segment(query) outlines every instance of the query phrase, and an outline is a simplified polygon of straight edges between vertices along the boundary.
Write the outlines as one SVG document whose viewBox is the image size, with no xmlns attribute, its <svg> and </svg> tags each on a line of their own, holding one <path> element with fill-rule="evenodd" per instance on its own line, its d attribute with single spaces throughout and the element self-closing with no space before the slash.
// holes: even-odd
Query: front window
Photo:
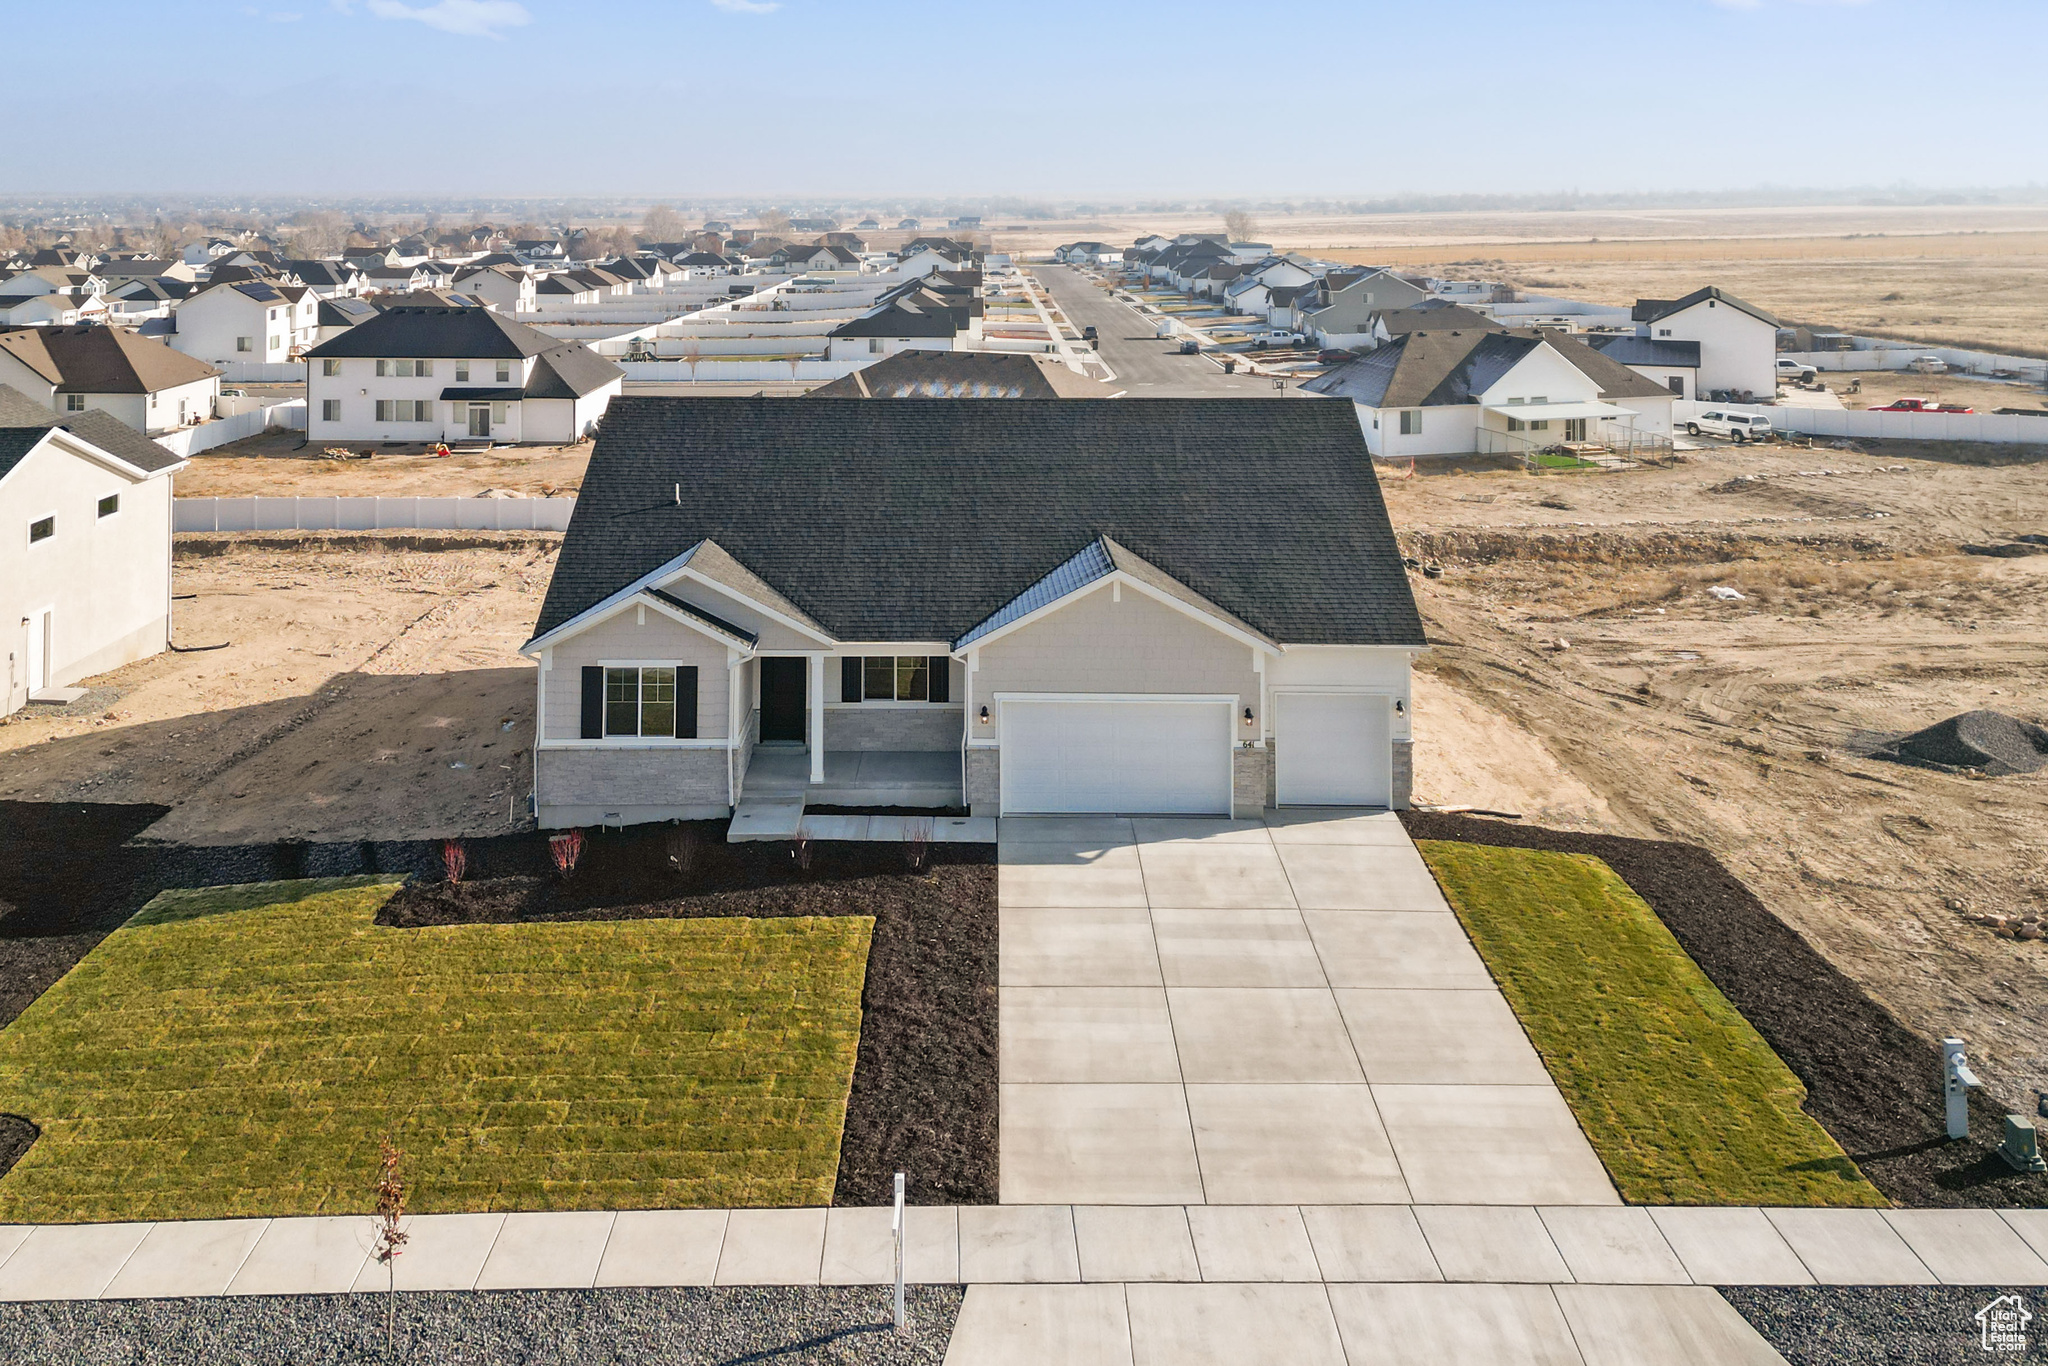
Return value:
<svg viewBox="0 0 2048 1366">
<path fill-rule="evenodd" d="M 495 379 L 497 383 L 502 384 L 509 383 L 511 379 L 511 363 L 507 361 L 499 361 L 496 366 Z"/>
<path fill-rule="evenodd" d="M 607 667 L 605 674 L 605 735 L 610 736 L 648 736 L 673 737 L 676 733 L 676 669 L 671 666 L 657 667 Z"/>
<path fill-rule="evenodd" d="M 67 412 L 83 412 L 86 408 L 86 396 L 80 392 L 65 395 L 65 406 Z"/>
<path fill-rule="evenodd" d="M 948 700 L 949 681 L 944 672 L 948 666 L 943 656 L 935 659 L 924 656 L 867 656 L 844 660 L 841 698 L 842 702 L 881 701 L 943 702 Z"/>
<path fill-rule="evenodd" d="M 470 367 L 468 361 L 458 361 L 455 363 L 454 378 L 459 383 L 467 383 L 470 378 Z"/>
<path fill-rule="evenodd" d="M 1422 413 L 1418 410 L 1401 410 L 1400 415 L 1399 432 L 1403 435 L 1413 435 L 1420 434 L 1422 430 Z"/>
<path fill-rule="evenodd" d="M 239 336 L 235 340 L 235 348 L 238 353 L 247 353 L 253 351 L 253 337 Z"/>
<path fill-rule="evenodd" d="M 335 377 L 341 375 L 341 361 L 336 358 L 327 358 L 322 360 L 322 375 L 329 377 Z"/>
<path fill-rule="evenodd" d="M 322 399 L 321 417 L 323 422 L 335 423 L 341 421 L 341 402 L 337 399 Z"/>
</svg>

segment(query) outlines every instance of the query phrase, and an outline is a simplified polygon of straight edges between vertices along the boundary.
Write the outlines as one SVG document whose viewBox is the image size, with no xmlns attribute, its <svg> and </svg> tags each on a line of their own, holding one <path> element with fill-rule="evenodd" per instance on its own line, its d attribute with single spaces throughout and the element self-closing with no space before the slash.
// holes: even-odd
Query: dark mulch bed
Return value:
<svg viewBox="0 0 2048 1366">
<path fill-rule="evenodd" d="M 414 875 L 379 915 L 393 926 L 559 919 L 709 916 L 873 915 L 876 921 L 863 1000 L 864 1022 L 844 1135 L 835 1204 L 888 1204 L 895 1171 L 905 1171 L 909 1199 L 926 1204 L 994 1203 L 997 1198 L 997 936 L 995 851 L 992 845 L 934 844 L 928 874 L 909 876 L 902 844 L 813 842 L 809 869 L 798 868 L 786 842 L 726 844 L 723 821 L 591 831 L 577 871 L 566 881 L 553 872 L 545 835 L 531 833 L 465 841 L 467 878 L 453 889 L 445 882 L 438 842 L 408 841 L 196 847 L 132 845 L 127 842 L 166 812 L 162 807 L 0 802 L 0 1018 L 3 1026 L 153 896 L 166 888 L 378 872 Z"/>
<path fill-rule="evenodd" d="M 27 1118 L 17 1115 L 0 1113 L 0 1176 L 5 1176 L 40 1136 L 40 1128 Z"/>
<path fill-rule="evenodd" d="M 411 881 L 384 904 L 379 922 L 403 927 L 490 922 L 727 916 L 872 915 L 875 924 L 862 1002 L 864 1016 L 833 1202 L 844 1205 L 888 1204 L 896 1171 L 906 1172 L 907 1198 L 919 1204 L 982 1204 L 998 1200 L 997 933 L 995 846 L 982 844 L 934 844 L 927 873 L 908 873 L 905 846 L 892 843 L 814 841 L 808 869 L 797 866 L 790 845 L 779 842 L 724 843 L 724 822 L 702 822 L 618 833 L 587 853 L 572 877 L 518 876 L 460 883 Z"/>
<path fill-rule="evenodd" d="M 2002 1138 L 2002 1116 L 2015 1109 L 1979 1092 L 1972 1096 L 1970 1139 L 1948 1142 L 1936 1082 L 1941 1070 L 1938 1047 L 1908 1030 L 1764 905 L 1707 850 L 1693 845 L 1543 829 L 1454 815 L 1404 811 L 1403 822 L 1412 837 L 1594 855 L 1606 861 L 1653 909 L 1708 977 L 1751 1023 L 1809 1090 L 1804 1109 L 1829 1131 L 1886 1197 L 1899 1205 L 1917 1207 L 2048 1206 L 2048 1177 L 2017 1174 L 1994 1153 Z"/>
</svg>

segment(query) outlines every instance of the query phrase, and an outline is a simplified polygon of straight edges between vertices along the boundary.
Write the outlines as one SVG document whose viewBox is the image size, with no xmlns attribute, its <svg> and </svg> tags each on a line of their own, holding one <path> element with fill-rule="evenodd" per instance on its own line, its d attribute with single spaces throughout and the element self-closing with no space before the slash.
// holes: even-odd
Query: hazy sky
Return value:
<svg viewBox="0 0 2048 1366">
<path fill-rule="evenodd" d="M 177 0 L 3 0 L 18 80 L 1 89 L 0 188 L 16 192 L 593 195 L 1008 194 L 1036 197 L 1250 196 L 1365 197 L 1411 192 L 1609 191 L 1891 184 L 1943 187 L 2048 183 L 2048 114 L 2040 99 L 2048 10 L 2045 0 L 1405 0 L 1401 3 L 1159 0 L 269 0 L 257 5 Z"/>
</svg>

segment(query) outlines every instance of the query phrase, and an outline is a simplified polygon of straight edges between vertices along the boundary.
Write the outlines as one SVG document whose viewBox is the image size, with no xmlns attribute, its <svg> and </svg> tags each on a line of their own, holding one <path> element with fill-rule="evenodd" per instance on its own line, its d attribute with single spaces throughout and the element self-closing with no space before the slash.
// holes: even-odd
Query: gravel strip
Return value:
<svg viewBox="0 0 2048 1366">
<path fill-rule="evenodd" d="M 763 1287 L 435 1293 L 398 1293 L 390 1350 L 385 1349 L 386 1296 L 357 1295 L 0 1304 L 0 1364 L 206 1366 L 289 1362 L 296 1366 L 368 1363 L 462 1363 L 469 1366 L 554 1363 L 600 1366 L 661 1362 L 666 1366 L 812 1366 L 823 1363 L 928 1364 L 941 1363 L 964 1293 L 957 1287 L 913 1287 L 909 1293 L 910 1332 L 899 1336 L 891 1328 L 889 1287 Z"/>
<path fill-rule="evenodd" d="M 1909 1287 L 1724 1287 L 1720 1292 L 1792 1366 L 1942 1366 L 1967 1362 L 2028 1366 L 2048 1360 L 2048 1295 L 2039 1288 L 2003 1289 L 1995 1287 L 1917 1286 Z M 2017 1295 L 2033 1320 L 2024 1329 L 2025 1349 L 1984 1351 L 1975 1315 L 2002 1295 Z"/>
</svg>

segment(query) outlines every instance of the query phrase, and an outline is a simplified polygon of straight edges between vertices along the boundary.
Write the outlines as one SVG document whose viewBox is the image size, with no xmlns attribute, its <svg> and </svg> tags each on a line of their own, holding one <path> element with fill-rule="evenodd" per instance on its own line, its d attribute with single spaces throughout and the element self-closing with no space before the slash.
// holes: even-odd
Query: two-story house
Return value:
<svg viewBox="0 0 2048 1366">
<path fill-rule="evenodd" d="M 281 364 L 296 358 L 297 353 L 317 339 L 319 299 L 306 286 L 279 284 L 261 280 L 241 280 L 202 288 L 176 304 L 176 328 L 169 340 L 177 350 L 217 365 L 239 362 Z"/>
<path fill-rule="evenodd" d="M 578 342 L 565 342 L 482 306 L 397 305 L 306 351 L 309 442 L 479 440 L 507 443 L 570 443 L 588 434 L 622 387 L 624 371 Z"/>
</svg>

